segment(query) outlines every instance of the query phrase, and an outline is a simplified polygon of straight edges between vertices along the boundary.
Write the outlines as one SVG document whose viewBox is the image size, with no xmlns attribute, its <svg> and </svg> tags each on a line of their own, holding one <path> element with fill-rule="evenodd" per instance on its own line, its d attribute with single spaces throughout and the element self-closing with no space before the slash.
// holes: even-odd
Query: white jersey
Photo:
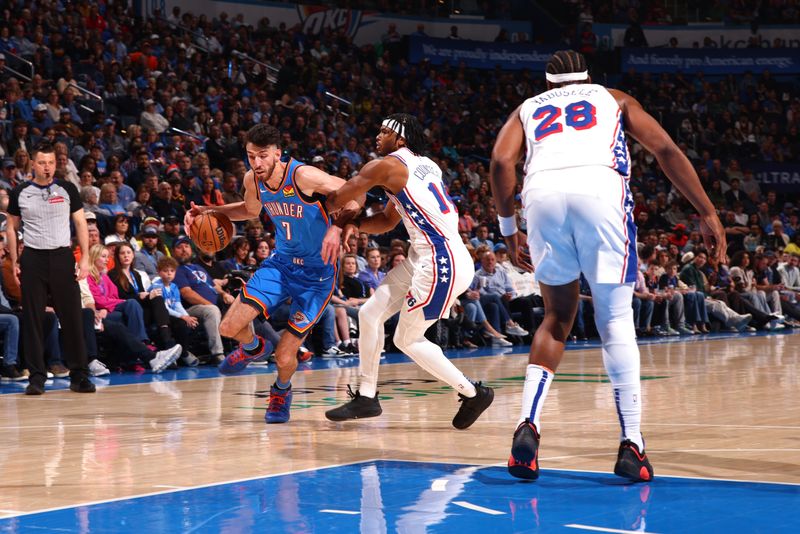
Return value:
<svg viewBox="0 0 800 534">
<path fill-rule="evenodd" d="M 388 194 L 400 214 L 410 237 L 411 245 L 407 259 L 402 266 L 392 270 L 385 280 L 395 280 L 391 292 L 398 292 L 400 299 L 405 295 L 403 310 L 408 313 L 420 310 L 419 320 L 432 320 L 446 316 L 455 299 L 469 287 L 474 275 L 474 264 L 458 232 L 458 215 L 456 207 L 445 191 L 441 169 L 429 158 L 416 155 L 405 147 L 388 155 L 399 159 L 408 169 L 408 179 L 405 187 L 395 195 Z"/>
<path fill-rule="evenodd" d="M 527 155 L 525 165 L 525 187 L 538 187 L 536 172 L 588 166 L 601 166 L 610 168 L 626 178 L 629 174 L 629 158 L 621 110 L 615 99 L 604 86 L 593 84 L 572 84 L 550 90 L 528 99 L 521 106 L 520 115 L 526 139 Z"/>
<path fill-rule="evenodd" d="M 398 159 L 408 167 L 408 179 L 405 188 L 396 195 L 388 194 L 402 217 L 403 222 L 410 237 L 412 251 L 420 255 L 430 254 L 432 245 L 437 246 L 447 241 L 449 247 L 460 246 L 465 248 L 458 231 L 458 213 L 443 184 L 441 169 L 429 158 L 417 155 L 406 148 L 402 148 L 388 155 Z"/>
</svg>

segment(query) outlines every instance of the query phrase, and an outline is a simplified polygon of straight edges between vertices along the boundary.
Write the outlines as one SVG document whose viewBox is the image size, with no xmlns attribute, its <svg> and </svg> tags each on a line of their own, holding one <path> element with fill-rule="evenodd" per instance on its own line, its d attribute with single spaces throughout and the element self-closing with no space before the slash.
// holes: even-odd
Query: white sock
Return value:
<svg viewBox="0 0 800 534">
<path fill-rule="evenodd" d="M 614 386 L 614 398 L 621 428 L 621 442 L 628 438 L 639 447 L 640 452 L 644 451 L 644 441 L 640 431 L 641 415 L 641 396 L 640 385 L 637 380 L 637 383 L 618 386 Z"/>
<path fill-rule="evenodd" d="M 540 416 L 544 402 L 554 377 L 553 371 L 542 366 L 534 364 L 529 364 L 526 369 L 526 374 L 524 386 L 521 413 L 517 425 L 521 424 L 525 419 L 529 419 L 535 425 L 537 432 L 541 433 L 540 422 Z"/>
<path fill-rule="evenodd" d="M 621 440 L 629 439 L 639 447 L 642 452 L 644 448 L 644 441 L 640 431 L 642 407 L 640 380 L 640 353 L 636 343 L 632 309 L 630 303 L 632 296 L 632 284 L 596 284 L 591 288 L 595 307 L 595 322 L 603 343 L 602 353 L 604 365 L 612 386 L 616 408 L 621 428 Z"/>
<path fill-rule="evenodd" d="M 434 320 L 422 321 L 410 318 L 407 312 L 403 311 L 394 336 L 394 340 L 396 347 L 409 356 L 422 368 L 441 381 L 447 383 L 459 393 L 469 398 L 474 397 L 477 393 L 473 383 L 445 356 L 441 348 L 427 339 L 424 334 L 435 321 Z M 422 314 L 422 309 L 412 312 Z"/>
</svg>

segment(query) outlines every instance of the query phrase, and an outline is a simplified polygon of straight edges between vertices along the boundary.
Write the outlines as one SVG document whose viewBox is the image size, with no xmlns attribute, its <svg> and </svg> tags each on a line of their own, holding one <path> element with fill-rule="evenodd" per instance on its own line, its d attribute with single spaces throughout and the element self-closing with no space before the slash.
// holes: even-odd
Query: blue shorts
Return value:
<svg viewBox="0 0 800 534">
<path fill-rule="evenodd" d="M 265 260 L 243 288 L 240 298 L 244 302 L 256 308 L 268 318 L 275 309 L 290 299 L 289 330 L 299 337 L 304 336 L 307 332 L 319 319 L 323 311 L 328 304 L 337 282 L 336 271 L 332 266 L 304 266 L 293 263 L 292 259 L 276 254 Z"/>
</svg>

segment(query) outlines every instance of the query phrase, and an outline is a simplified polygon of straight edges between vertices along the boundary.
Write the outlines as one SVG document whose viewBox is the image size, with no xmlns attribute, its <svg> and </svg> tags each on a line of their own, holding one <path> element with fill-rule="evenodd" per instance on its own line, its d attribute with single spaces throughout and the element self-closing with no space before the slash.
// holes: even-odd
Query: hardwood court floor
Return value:
<svg viewBox="0 0 800 534">
<path fill-rule="evenodd" d="M 382 459 L 489 465 L 505 462 L 519 410 L 527 347 L 515 347 L 514 353 L 485 352 L 459 353 L 454 361 L 469 377 L 488 381 L 497 389 L 494 404 L 469 431 L 457 431 L 449 424 L 457 408 L 456 395 L 405 358 L 390 356 L 381 367 L 382 417 L 338 424 L 325 421 L 323 411 L 345 399 L 346 384 L 357 384 L 357 367 L 321 368 L 321 361 L 295 375 L 292 420 L 286 425 L 264 425 L 264 401 L 275 374 L 252 367 L 242 376 L 142 383 L 101 388 L 96 395 L 80 395 L 65 391 L 49 391 L 42 398 L 0 394 L 0 517 L 79 504 L 362 461 Z M 800 483 L 800 335 L 753 336 L 686 340 L 641 346 L 645 414 L 643 428 L 656 475 Z M 540 454 L 542 468 L 612 471 L 619 428 L 599 349 L 594 346 L 568 352 L 552 387 L 542 416 L 543 438 Z"/>
</svg>

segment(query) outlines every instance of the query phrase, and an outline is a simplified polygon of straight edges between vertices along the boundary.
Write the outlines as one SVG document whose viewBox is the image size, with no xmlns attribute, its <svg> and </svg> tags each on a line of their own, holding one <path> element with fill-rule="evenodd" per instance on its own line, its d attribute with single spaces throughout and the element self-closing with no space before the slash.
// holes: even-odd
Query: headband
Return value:
<svg viewBox="0 0 800 534">
<path fill-rule="evenodd" d="M 556 74 L 546 73 L 546 81 L 553 83 L 560 83 L 576 81 L 580 81 L 588 79 L 588 71 L 584 71 L 580 72 L 572 72 L 568 73 Z"/>
<path fill-rule="evenodd" d="M 393 131 L 400 137 L 405 138 L 405 127 L 398 121 L 394 119 L 387 119 L 382 122 L 382 126 L 387 128 Z"/>
</svg>

